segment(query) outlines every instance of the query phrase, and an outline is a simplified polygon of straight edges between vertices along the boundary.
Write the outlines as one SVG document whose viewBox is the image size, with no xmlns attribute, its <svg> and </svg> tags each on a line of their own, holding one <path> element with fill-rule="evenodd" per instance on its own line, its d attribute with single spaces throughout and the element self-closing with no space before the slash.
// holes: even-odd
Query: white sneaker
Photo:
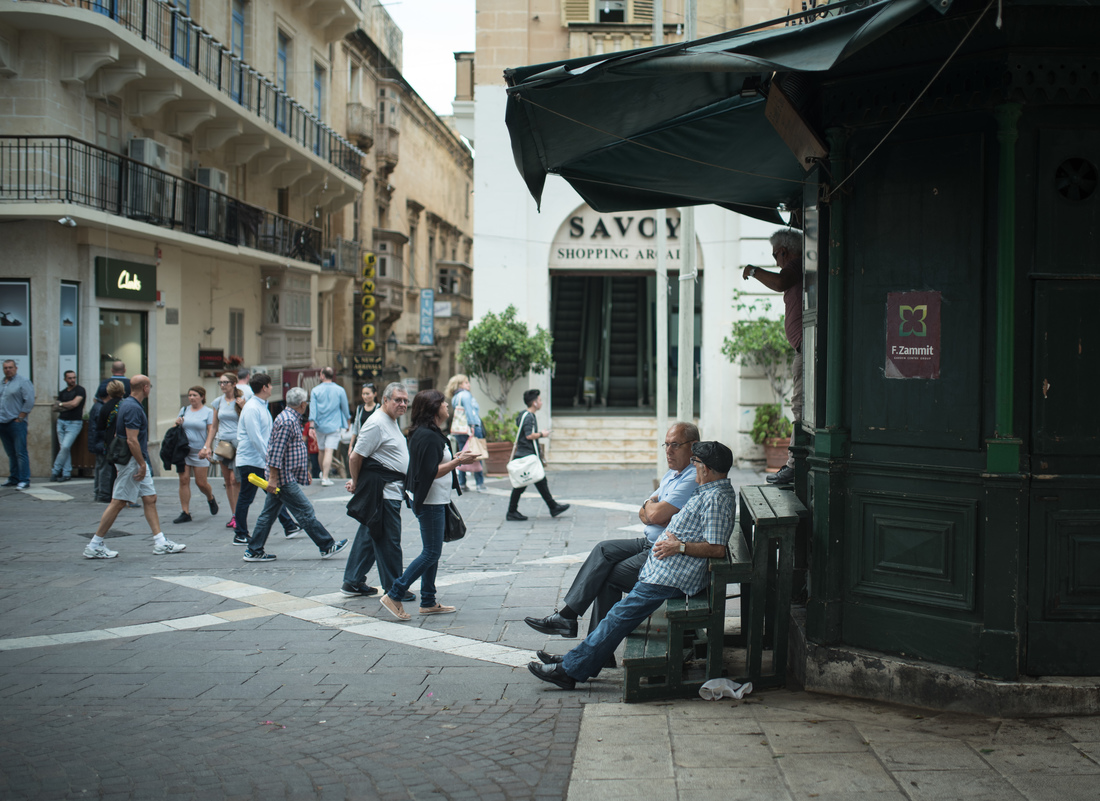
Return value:
<svg viewBox="0 0 1100 801">
<path fill-rule="evenodd" d="M 109 549 L 104 545 L 92 545 L 90 542 L 85 548 L 83 554 L 86 559 L 110 559 L 118 556 L 118 552 Z"/>
<path fill-rule="evenodd" d="M 333 486 L 334 482 L 330 479 L 321 479 L 321 485 L 326 487 L 329 486 Z"/>
<path fill-rule="evenodd" d="M 183 552 L 186 548 L 185 544 L 176 543 L 166 539 L 163 544 L 158 544 L 154 546 L 154 554 L 157 555 L 173 554 Z"/>
</svg>

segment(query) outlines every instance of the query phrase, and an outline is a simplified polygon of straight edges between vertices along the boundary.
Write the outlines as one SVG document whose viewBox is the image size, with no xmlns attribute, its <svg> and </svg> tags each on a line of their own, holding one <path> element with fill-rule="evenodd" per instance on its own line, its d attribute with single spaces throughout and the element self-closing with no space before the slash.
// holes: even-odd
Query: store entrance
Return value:
<svg viewBox="0 0 1100 801">
<path fill-rule="evenodd" d="M 118 359 L 125 363 L 127 376 L 131 376 L 139 373 L 148 374 L 147 349 L 147 313 L 117 309 L 99 309 L 99 380 L 111 376 L 111 364 Z"/>
<path fill-rule="evenodd" d="M 551 314 L 555 368 L 551 385 L 554 413 L 568 414 L 572 410 L 612 414 L 653 413 L 659 389 L 656 385 L 656 277 L 652 274 L 611 273 L 601 274 L 551 273 Z M 668 362 L 668 393 L 670 408 L 675 408 L 677 391 L 678 336 L 679 315 L 676 273 L 670 275 L 668 305 L 669 352 L 660 356 Z M 696 290 L 693 360 L 696 406 L 698 410 L 702 287 L 701 275 Z"/>
</svg>

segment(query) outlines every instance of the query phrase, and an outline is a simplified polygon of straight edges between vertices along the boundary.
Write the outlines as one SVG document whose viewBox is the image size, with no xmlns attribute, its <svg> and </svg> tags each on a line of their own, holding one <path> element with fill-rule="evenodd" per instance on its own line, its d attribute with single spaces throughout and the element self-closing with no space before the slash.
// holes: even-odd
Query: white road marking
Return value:
<svg viewBox="0 0 1100 801">
<path fill-rule="evenodd" d="M 539 565 L 542 564 L 572 564 L 582 562 L 589 556 L 589 551 L 584 553 L 568 554 L 554 557 L 550 557 L 534 560 L 526 561 L 521 564 Z"/>
</svg>

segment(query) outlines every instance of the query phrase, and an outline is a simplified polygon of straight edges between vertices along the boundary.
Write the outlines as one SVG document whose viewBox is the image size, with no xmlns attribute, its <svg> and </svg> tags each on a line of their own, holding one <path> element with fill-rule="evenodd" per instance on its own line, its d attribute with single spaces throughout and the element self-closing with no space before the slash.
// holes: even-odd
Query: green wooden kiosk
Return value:
<svg viewBox="0 0 1100 801">
<path fill-rule="evenodd" d="M 517 165 L 537 201 L 547 172 L 561 175 L 601 212 L 712 202 L 778 224 L 785 208 L 804 231 L 804 347 L 808 404 L 798 431 L 797 493 L 811 512 L 806 636 L 812 643 L 849 646 L 960 669 L 980 679 L 1100 675 L 1100 225 L 1100 5 L 1095 0 L 885 0 L 831 3 L 780 21 L 693 42 L 509 70 L 509 123 Z"/>
</svg>

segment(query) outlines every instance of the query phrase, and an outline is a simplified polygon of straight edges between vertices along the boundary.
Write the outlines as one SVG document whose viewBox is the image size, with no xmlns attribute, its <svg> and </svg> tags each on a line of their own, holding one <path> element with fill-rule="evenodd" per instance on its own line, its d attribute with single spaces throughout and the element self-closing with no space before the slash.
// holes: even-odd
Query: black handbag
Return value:
<svg viewBox="0 0 1100 801">
<path fill-rule="evenodd" d="M 460 512 L 452 501 L 447 506 L 445 512 L 445 519 L 444 542 L 452 542 L 462 539 L 466 533 L 466 526 Z"/>
<path fill-rule="evenodd" d="M 129 463 L 132 457 L 126 436 L 116 435 L 111 441 L 106 450 L 106 454 L 108 461 L 118 466 L 124 466 Z"/>
</svg>

